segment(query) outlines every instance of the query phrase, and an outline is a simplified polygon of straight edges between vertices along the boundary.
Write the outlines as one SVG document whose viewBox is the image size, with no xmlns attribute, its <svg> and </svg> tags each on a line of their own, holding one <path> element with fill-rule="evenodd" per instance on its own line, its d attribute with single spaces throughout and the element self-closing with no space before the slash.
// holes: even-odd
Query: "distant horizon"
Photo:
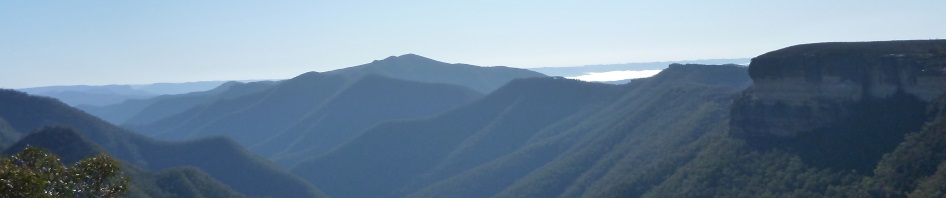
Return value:
<svg viewBox="0 0 946 198">
<path fill-rule="evenodd" d="M 193 83 L 216 82 L 228 82 L 232 81 L 243 82 L 252 82 L 267 81 L 271 81 L 286 80 L 284 79 L 233 79 L 231 80 L 202 80 L 192 81 L 170 82 L 135 83 L 127 84 L 116 83 L 108 84 L 70 84 L 56 85 L 40 86 L 28 87 L 16 88 L 0 87 L 4 89 L 26 89 L 48 87 L 59 87 L 82 86 L 133 86 L 131 87 L 138 86 L 143 86 L 159 84 L 174 84 Z"/>
<path fill-rule="evenodd" d="M 246 82 L 253 81 L 275 81 L 288 79 L 306 73 L 304 72 L 284 78 L 254 79 L 232 79 L 210 80 L 180 81 L 181 82 L 165 81 L 155 82 L 133 83 L 124 84 L 120 83 L 94 84 L 65 84 L 47 85 L 13 88 L 0 86 L 0 88 L 11 89 L 25 89 L 45 87 L 72 86 L 116 86 L 129 85 L 133 86 L 138 85 L 146 85 L 166 83 L 171 83 L 175 84 L 182 83 L 217 82 L 236 81 Z M 708 58 L 706 59 L 678 60 L 658 61 L 635 62 L 617 63 L 591 64 L 568 66 L 531 67 L 524 67 L 506 66 L 515 68 L 526 69 L 553 68 L 562 68 L 575 67 L 594 66 L 617 65 L 629 64 L 652 63 L 666 63 L 692 61 L 722 60 L 731 59 L 752 59 L 750 58 Z M 573 78 L 585 81 L 589 80 L 588 76 L 595 76 L 602 75 L 595 71 L 595 74 L 588 74 L 585 76 Z M 477 66 L 488 67 L 504 66 L 506 65 L 495 65 L 491 66 L 481 65 L 475 65 Z M 425 56 L 421 54 L 414 54 L 424 57 L 439 61 L 438 59 Z M 358 66 L 363 64 L 359 64 L 346 67 L 338 68 L 339 69 Z M 308 72 L 327 72 L 332 70 L 326 71 L 305 71 Z M 635 78 L 641 76 L 641 74 L 634 74 Z M 605 78 L 609 79 L 614 78 L 612 75 Z M 372 61 L 366 61 L 364 64 L 370 63 Z M 393 56 L 399 56 L 407 54 L 402 54 Z M 457 63 L 460 64 L 470 64 L 468 63 Z M 648 69 L 646 73 L 651 73 Z M 380 60 L 384 58 L 382 58 L 373 60 Z M 407 53 L 411 55 L 415 53 Z M 448 63 L 454 63 L 450 62 L 442 61 Z M 736 64 L 743 64 L 741 63 L 733 63 Z"/>
<path fill-rule="evenodd" d="M 661 1 L 430 1 L 290 1 L 189 1 L 185 2 L 117 1 L 0 1 L 0 83 L 0 87 L 15 88 L 63 85 L 140 84 L 155 82 L 178 82 L 238 79 L 272 79 L 287 78 L 309 71 L 327 71 L 361 64 L 387 56 L 414 53 L 445 62 L 487 66 L 507 66 L 521 68 L 553 67 L 743 57 L 754 57 L 767 52 L 799 44 L 833 42 L 946 39 L 946 29 L 936 24 L 946 24 L 946 1 L 919 0 L 913 1 L 864 0 L 759 2 L 750 0 L 665 2 Z"/>
</svg>

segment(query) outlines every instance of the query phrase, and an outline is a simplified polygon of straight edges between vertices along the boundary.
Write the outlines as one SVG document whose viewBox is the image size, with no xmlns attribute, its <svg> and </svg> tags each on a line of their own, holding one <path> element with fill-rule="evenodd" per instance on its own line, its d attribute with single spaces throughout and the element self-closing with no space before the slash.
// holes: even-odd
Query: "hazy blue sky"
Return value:
<svg viewBox="0 0 946 198">
<path fill-rule="evenodd" d="M 170 82 L 206 80 L 288 78 L 307 71 L 324 71 L 366 63 L 393 55 L 412 53 L 447 62 L 522 67 L 556 66 L 697 59 L 753 57 L 765 52 L 796 44 L 815 42 L 946 38 L 946 1 L 768 1 L 746 0 L 698 1 L 513 1 L 506 0 L 450 1 L 150 1 L 60 1 L 4 0 L 0 2 L 0 87 L 15 88 L 50 85 Z"/>
</svg>

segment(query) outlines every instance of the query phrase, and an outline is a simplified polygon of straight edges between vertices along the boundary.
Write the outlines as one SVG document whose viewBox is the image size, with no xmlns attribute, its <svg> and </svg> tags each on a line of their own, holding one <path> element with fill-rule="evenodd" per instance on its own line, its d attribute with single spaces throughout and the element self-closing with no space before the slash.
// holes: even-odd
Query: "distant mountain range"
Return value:
<svg viewBox="0 0 946 198">
<path fill-rule="evenodd" d="M 57 152 L 66 159 L 78 159 L 89 153 L 97 153 L 97 150 L 102 150 L 134 167 L 153 170 L 172 169 L 184 166 L 196 167 L 222 183 L 245 195 L 254 196 L 295 197 L 321 197 L 321 193 L 308 183 L 293 176 L 276 166 L 251 154 L 229 139 L 217 137 L 183 142 L 174 142 L 158 141 L 115 126 L 51 98 L 32 96 L 25 93 L 11 90 L 0 90 L 0 117 L 7 122 L 9 127 L 3 127 L 4 133 L 10 133 L 20 137 L 21 143 L 12 143 L 10 149 L 16 149 L 26 145 L 47 145 L 43 147 Z M 56 129 L 52 132 L 44 132 L 44 126 L 69 126 L 75 132 L 55 132 L 64 130 Z M 194 177 L 207 178 L 198 172 L 190 171 L 186 174 Z M 40 131 L 27 133 L 36 130 Z"/>
<path fill-rule="evenodd" d="M 135 89 L 128 85 L 84 86 L 86 85 L 78 85 L 76 86 L 58 86 L 18 89 L 20 90 L 35 95 L 52 97 L 72 106 L 85 105 L 98 106 L 118 103 L 130 99 L 139 99 L 152 97 L 158 95 L 150 92 Z"/>
<path fill-rule="evenodd" d="M 163 95 L 142 99 L 129 99 L 117 104 L 100 106 L 84 105 L 75 106 L 78 108 L 112 123 L 119 124 L 136 125 L 153 122 L 166 117 L 180 113 L 194 107 L 211 103 L 217 100 L 228 99 L 259 92 L 277 84 L 277 82 L 269 81 L 262 81 L 246 83 L 231 81 L 220 85 L 214 89 L 202 91 L 179 94 L 173 94 Z"/>
<path fill-rule="evenodd" d="M 17 89 L 17 90 L 36 95 L 52 97 L 72 106 L 91 106 L 95 107 L 116 104 L 131 99 L 145 99 L 160 95 L 175 94 L 181 94 L 193 92 L 210 90 L 229 81 L 202 81 L 200 82 L 168 83 L 140 84 L 141 85 L 102 85 L 98 86 L 84 85 L 56 86 L 52 86 L 28 88 Z"/>
<path fill-rule="evenodd" d="M 196 106 L 186 111 L 157 120 L 151 123 L 136 124 L 128 123 L 127 126 L 148 135 L 164 139 L 183 140 L 218 135 L 228 136 L 255 152 L 286 166 L 305 159 L 322 154 L 356 136 L 363 130 L 384 121 L 420 118 L 434 115 L 467 103 L 482 96 L 479 91 L 490 91 L 516 78 L 540 77 L 544 75 L 532 71 L 505 67 L 483 67 L 468 65 L 443 63 L 412 54 L 407 54 L 349 68 L 322 73 L 310 72 L 285 81 L 257 93 L 231 98 L 218 98 L 211 103 Z"/>
<path fill-rule="evenodd" d="M 946 40 L 849 43 L 821 43 L 795 46 L 767 53 L 754 59 L 749 67 L 737 65 L 671 65 L 656 76 L 617 86 L 577 82 L 559 78 L 517 80 L 473 103 L 427 119 L 389 122 L 371 128 L 358 137 L 326 154 L 300 163 L 291 171 L 319 186 L 330 196 L 353 197 L 754 197 L 762 196 L 811 197 L 941 197 L 946 183 L 946 147 L 943 111 L 946 101 Z"/>
<path fill-rule="evenodd" d="M 507 67 L 483 67 L 439 62 L 411 54 L 391 57 L 359 66 L 328 72 L 309 72 L 281 82 L 227 83 L 212 90 L 126 102 L 112 107 L 89 108 L 142 134 L 119 128 L 55 100 L 10 90 L 0 90 L 0 148 L 8 155 L 29 144 L 41 146 L 71 161 L 103 150 L 125 162 L 125 171 L 134 176 L 135 196 L 288 197 L 792 197 L 946 197 L 946 97 L 946 40 L 899 41 L 803 44 L 765 53 L 745 65 L 670 64 L 657 75 L 620 85 L 586 82 Z M 156 141 L 144 135 L 171 140 Z"/>
<path fill-rule="evenodd" d="M 56 98 L 72 106 L 79 107 L 84 110 L 96 111 L 92 114 L 102 117 L 112 123 L 123 124 L 125 120 L 129 118 L 129 110 L 107 110 L 111 109 L 125 109 L 118 107 L 143 106 L 140 104 L 149 102 L 130 102 L 134 104 L 116 105 L 129 100 L 151 100 L 155 97 L 163 95 L 178 95 L 223 88 L 225 83 L 235 81 L 201 81 L 200 82 L 162 83 L 126 85 L 109 85 L 91 86 L 87 85 L 51 86 L 17 89 L 32 94 Z M 396 59 L 401 61 L 392 60 L 330 71 L 326 73 L 348 76 L 354 78 L 371 74 L 423 82 L 445 83 L 466 86 L 485 94 L 502 85 L 503 79 L 518 76 L 534 76 L 535 74 L 525 70 L 516 70 L 506 67 L 490 67 L 486 69 L 472 65 L 462 64 L 450 64 L 444 67 L 444 63 L 413 54 L 407 54 L 400 56 L 392 56 L 387 59 Z M 674 63 L 689 64 L 746 64 L 750 61 L 747 57 L 734 59 L 714 59 L 615 64 L 531 68 L 527 69 L 551 76 L 576 77 L 609 72 L 653 70 L 661 70 Z M 611 84 L 622 84 L 631 81 L 630 77 L 618 80 L 592 80 Z M 265 80 L 242 80 L 237 82 L 247 83 Z M 140 120 L 134 124 L 141 124 Z M 183 105 L 188 108 L 193 106 Z"/>
<path fill-rule="evenodd" d="M 732 66 L 677 65 L 671 67 L 652 79 L 643 79 L 628 85 L 621 86 L 592 83 L 560 78 L 545 78 L 516 80 L 476 102 L 429 119 L 386 123 L 372 128 L 359 137 L 326 155 L 301 163 L 292 169 L 294 173 L 310 180 L 331 196 L 346 197 L 444 197 L 490 197 L 500 195 L 535 197 L 556 197 L 569 188 L 569 184 L 578 181 L 580 175 L 613 169 L 635 167 L 604 167 L 600 170 L 591 169 L 596 163 L 618 160 L 621 155 L 651 155 L 670 154 L 672 150 L 638 149 L 653 146 L 666 148 L 692 141 L 693 133 L 702 133 L 706 124 L 721 121 L 726 111 L 726 98 L 750 84 L 745 67 Z M 642 141 L 656 138 L 659 131 L 687 134 L 675 139 L 652 141 Z M 688 120 L 689 124 L 676 126 L 680 120 Z M 620 185 L 617 183 L 601 183 L 605 186 Z M 361 188 L 362 185 L 372 185 L 369 189 Z M 558 170 L 547 168 L 561 166 Z"/>
</svg>

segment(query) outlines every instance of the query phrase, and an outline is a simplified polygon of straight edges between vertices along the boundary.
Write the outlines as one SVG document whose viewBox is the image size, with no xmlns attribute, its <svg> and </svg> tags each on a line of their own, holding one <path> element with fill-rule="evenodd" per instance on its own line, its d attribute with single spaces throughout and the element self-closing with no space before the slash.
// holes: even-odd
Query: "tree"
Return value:
<svg viewBox="0 0 946 198">
<path fill-rule="evenodd" d="M 56 155 L 48 153 L 39 148 L 33 147 L 28 147 L 22 151 L 10 157 L 0 157 L 0 197 L 124 197 L 127 192 L 128 181 L 121 170 L 118 162 L 106 154 L 101 154 L 97 156 L 83 159 L 70 167 L 65 166 Z"/>
</svg>

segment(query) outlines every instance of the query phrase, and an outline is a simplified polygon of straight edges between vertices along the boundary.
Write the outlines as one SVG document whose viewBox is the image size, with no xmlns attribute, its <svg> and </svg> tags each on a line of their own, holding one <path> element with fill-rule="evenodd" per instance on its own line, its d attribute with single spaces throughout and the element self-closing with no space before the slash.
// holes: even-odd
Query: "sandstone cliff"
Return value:
<svg viewBox="0 0 946 198">
<path fill-rule="evenodd" d="M 738 101 L 733 114 L 733 128 L 741 133 L 761 133 L 777 136 L 794 136 L 839 120 L 850 113 L 849 106 L 866 98 L 881 99 L 889 98 L 899 93 L 927 102 L 942 94 L 946 89 L 946 40 L 925 40 L 921 41 L 896 41 L 845 43 L 823 43 L 799 45 L 786 48 L 764 54 L 753 59 L 749 69 L 753 84 Z"/>
<path fill-rule="evenodd" d="M 851 167 L 856 165 L 873 164 L 885 153 L 893 149 L 906 133 L 918 131 L 928 118 L 925 109 L 928 103 L 946 92 L 946 40 L 924 40 L 845 43 L 822 43 L 793 46 L 764 54 L 753 59 L 749 67 L 749 72 L 754 84 L 734 100 L 730 121 L 731 135 L 745 139 L 751 144 L 799 151 L 807 161 L 838 168 L 867 169 L 871 167 Z"/>
</svg>

